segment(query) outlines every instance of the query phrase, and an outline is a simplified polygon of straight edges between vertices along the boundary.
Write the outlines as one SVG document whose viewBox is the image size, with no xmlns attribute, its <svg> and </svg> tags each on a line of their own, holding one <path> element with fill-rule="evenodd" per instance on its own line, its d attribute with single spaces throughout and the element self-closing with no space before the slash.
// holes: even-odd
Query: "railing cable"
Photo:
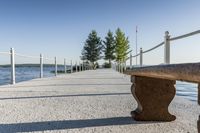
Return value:
<svg viewBox="0 0 200 133">
<path fill-rule="evenodd" d="M 172 41 L 184 38 L 195 35 L 195 34 L 199 34 L 200 32 L 200 30 L 198 30 L 196 31 L 182 35 L 175 37 L 171 38 L 170 41 Z"/>
<path fill-rule="evenodd" d="M 25 55 L 17 53 L 14 54 L 17 56 L 28 58 L 32 58 L 39 59 L 41 57 L 37 56 L 33 56 Z"/>
<path fill-rule="evenodd" d="M 146 53 L 151 51 L 163 45 L 164 43 L 165 42 L 161 42 L 161 43 L 152 48 L 148 49 L 150 50 L 143 51 L 143 53 Z"/>
<path fill-rule="evenodd" d="M 10 52 L 0 52 L 0 54 L 9 55 L 10 55 Z"/>
</svg>

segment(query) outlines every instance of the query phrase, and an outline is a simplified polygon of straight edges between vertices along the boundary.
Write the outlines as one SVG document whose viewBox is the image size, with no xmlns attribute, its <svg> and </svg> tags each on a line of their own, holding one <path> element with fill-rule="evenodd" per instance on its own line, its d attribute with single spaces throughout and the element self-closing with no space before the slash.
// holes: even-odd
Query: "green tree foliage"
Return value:
<svg viewBox="0 0 200 133">
<path fill-rule="evenodd" d="M 82 52 L 82 60 L 85 60 L 90 61 L 91 65 L 92 64 L 94 70 L 96 68 L 95 63 L 97 61 L 101 58 L 101 53 L 102 45 L 100 37 L 97 36 L 97 32 L 95 30 L 91 30 L 93 31 L 88 35 L 88 39 L 85 42 Z"/>
<path fill-rule="evenodd" d="M 124 63 L 126 60 L 129 48 L 129 44 L 128 37 L 127 38 L 123 32 L 122 32 L 120 28 L 119 27 L 116 31 L 115 41 L 116 45 L 115 51 L 116 53 L 116 61 L 120 63 Z"/>
<path fill-rule="evenodd" d="M 103 41 L 104 43 L 104 48 L 103 46 L 104 50 L 103 48 L 104 55 L 104 59 L 109 61 L 109 67 L 111 67 L 111 61 L 115 59 L 115 54 L 114 56 L 115 50 L 115 39 L 112 32 L 109 30 L 106 37 L 105 36 L 105 41 Z"/>
</svg>

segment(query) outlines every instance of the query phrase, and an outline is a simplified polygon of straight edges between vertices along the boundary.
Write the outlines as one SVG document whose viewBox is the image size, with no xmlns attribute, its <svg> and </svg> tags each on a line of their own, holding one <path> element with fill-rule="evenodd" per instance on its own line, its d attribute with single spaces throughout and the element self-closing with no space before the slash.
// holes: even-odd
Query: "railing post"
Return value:
<svg viewBox="0 0 200 133">
<path fill-rule="evenodd" d="M 83 71 L 83 64 L 81 64 L 81 71 Z"/>
<path fill-rule="evenodd" d="M 55 56 L 55 76 L 57 76 L 57 60 Z"/>
<path fill-rule="evenodd" d="M 164 43 L 164 63 L 166 64 L 170 64 L 170 39 L 169 32 L 167 31 L 165 32 Z"/>
<path fill-rule="evenodd" d="M 77 71 L 77 62 L 76 60 L 75 69 L 76 67 L 76 73 Z"/>
<path fill-rule="evenodd" d="M 132 53 L 130 53 L 130 69 L 132 69 Z"/>
<path fill-rule="evenodd" d="M 114 63 L 111 62 L 111 68 L 114 69 Z"/>
<path fill-rule="evenodd" d="M 119 63 L 117 61 L 117 70 L 119 73 Z"/>
<path fill-rule="evenodd" d="M 10 53 L 11 57 L 10 55 L 11 61 L 11 84 L 15 84 L 15 53 L 14 48 L 12 48 L 10 49 Z"/>
<path fill-rule="evenodd" d="M 141 47 L 140 49 L 140 67 L 142 67 L 143 63 L 143 51 Z"/>
<path fill-rule="evenodd" d="M 121 62 L 120 65 L 120 73 L 122 73 L 123 66 Z"/>
<path fill-rule="evenodd" d="M 119 71 L 121 74 L 121 63 L 119 63 Z"/>
<path fill-rule="evenodd" d="M 40 78 L 43 78 L 43 56 L 44 55 L 40 54 Z"/>
<path fill-rule="evenodd" d="M 81 71 L 83 71 L 83 62 L 81 65 Z"/>
<path fill-rule="evenodd" d="M 79 73 L 81 70 L 81 64 L 79 60 Z"/>
<path fill-rule="evenodd" d="M 119 61 L 117 64 L 117 71 L 120 72 L 120 70 Z"/>
<path fill-rule="evenodd" d="M 127 68 L 126 64 L 126 60 L 124 63 L 124 67 L 123 72 L 123 74 L 125 70 L 126 72 L 126 66 Z"/>
<path fill-rule="evenodd" d="M 71 73 L 73 73 L 73 68 L 72 59 L 71 62 Z"/>
<path fill-rule="evenodd" d="M 119 71 L 121 74 L 121 63 L 119 63 Z"/>
<path fill-rule="evenodd" d="M 64 59 L 64 69 L 65 75 L 67 72 L 66 63 L 66 59 Z"/>
<path fill-rule="evenodd" d="M 83 60 L 82 64 L 83 62 L 82 67 L 83 72 L 85 70 L 84 61 Z"/>
<path fill-rule="evenodd" d="M 83 62 L 83 71 L 85 71 L 84 60 Z"/>
</svg>

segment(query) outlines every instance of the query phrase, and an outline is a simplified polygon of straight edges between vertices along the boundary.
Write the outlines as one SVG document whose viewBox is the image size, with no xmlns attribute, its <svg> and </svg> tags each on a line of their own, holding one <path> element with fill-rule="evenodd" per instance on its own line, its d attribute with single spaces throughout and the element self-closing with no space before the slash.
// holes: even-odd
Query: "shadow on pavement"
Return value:
<svg viewBox="0 0 200 133">
<path fill-rule="evenodd" d="M 44 96 L 37 96 L 23 97 L 10 97 L 0 98 L 0 100 L 7 100 L 22 99 L 34 99 L 43 98 L 41 99 L 46 98 L 57 98 L 72 97 L 76 97 L 91 96 L 107 96 L 122 95 L 129 95 L 132 93 L 102 93 L 98 94 L 79 94 L 65 95 L 58 95 Z"/>
<path fill-rule="evenodd" d="M 151 122 L 138 122 L 134 121 L 131 117 L 115 117 L 111 118 L 107 118 L 93 119 L 75 120 L 71 120 L 55 121 L 34 122 L 28 123 L 22 123 L 4 124 L 0 124 L 0 131 L 3 132 L 27 132 L 40 131 L 53 130 L 72 129 L 76 129 L 90 127 L 109 126 L 125 125 L 136 124 L 142 124 L 153 123 Z"/>
</svg>

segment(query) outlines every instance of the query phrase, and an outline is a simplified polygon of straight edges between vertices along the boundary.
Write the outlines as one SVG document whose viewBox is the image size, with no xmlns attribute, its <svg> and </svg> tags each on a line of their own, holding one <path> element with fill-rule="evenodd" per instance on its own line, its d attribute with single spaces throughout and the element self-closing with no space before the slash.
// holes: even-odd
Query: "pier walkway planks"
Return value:
<svg viewBox="0 0 200 133">
<path fill-rule="evenodd" d="M 103 133 L 101 132 L 138 133 L 178 133 L 182 132 L 184 133 L 188 132 L 193 133 L 197 132 L 196 126 L 197 120 L 196 116 L 200 114 L 199 108 L 196 102 L 192 102 L 177 96 L 173 100 L 169 108 L 169 111 L 177 116 L 176 120 L 172 122 L 141 122 L 135 121 L 131 118 L 130 111 L 137 107 L 136 102 L 132 96 L 130 90 L 131 84 L 129 76 L 126 76 L 110 69 L 101 69 L 97 70 L 92 70 L 57 76 L 48 78 L 38 79 L 18 83 L 15 85 L 0 86 L 0 133 L 17 132 L 75 132 L 73 133 L 81 132 L 85 133 L 96 132 Z"/>
</svg>

